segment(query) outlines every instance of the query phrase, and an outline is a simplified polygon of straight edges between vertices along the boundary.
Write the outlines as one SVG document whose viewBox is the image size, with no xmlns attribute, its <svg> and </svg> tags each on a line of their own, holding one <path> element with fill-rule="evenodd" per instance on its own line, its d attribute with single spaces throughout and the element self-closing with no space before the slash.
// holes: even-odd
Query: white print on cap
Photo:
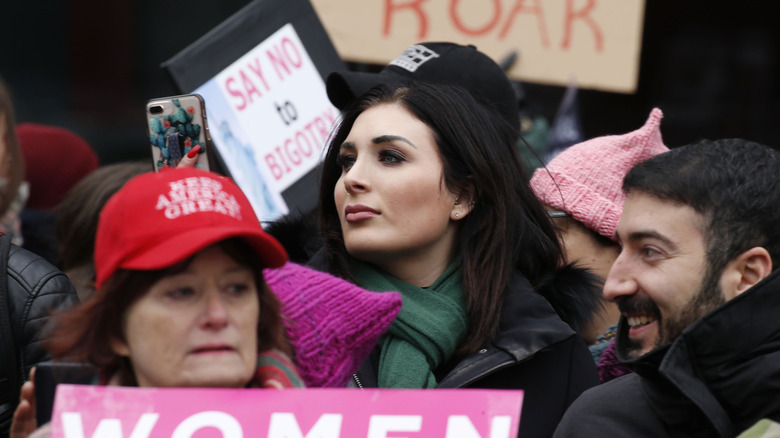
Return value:
<svg viewBox="0 0 780 438">
<path fill-rule="evenodd" d="M 159 194 L 156 210 L 164 210 L 165 218 L 172 219 L 198 212 L 215 212 L 224 214 L 240 220 L 241 216 L 241 208 L 234 196 L 222 190 L 222 184 L 212 179 L 205 177 L 191 177 L 169 183 L 170 190 L 167 194 Z"/>
<path fill-rule="evenodd" d="M 421 65 L 430 60 L 439 57 L 440 55 L 433 51 L 422 45 L 413 45 L 405 50 L 402 54 L 389 63 L 391 64 L 405 69 L 412 73 L 416 71 Z"/>
</svg>

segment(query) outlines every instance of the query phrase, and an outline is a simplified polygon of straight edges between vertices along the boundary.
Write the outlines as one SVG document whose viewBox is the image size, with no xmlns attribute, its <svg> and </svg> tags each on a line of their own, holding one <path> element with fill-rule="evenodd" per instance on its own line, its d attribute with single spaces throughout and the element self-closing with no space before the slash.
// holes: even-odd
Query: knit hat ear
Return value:
<svg viewBox="0 0 780 438">
<path fill-rule="evenodd" d="M 537 169 L 530 182 L 532 188 L 538 198 L 545 204 L 553 208 L 565 211 L 587 227 L 606 237 L 616 240 L 615 231 L 622 212 L 626 194 L 622 191 L 622 182 L 627 172 L 635 165 L 649 158 L 669 150 L 664 144 L 660 132 L 660 124 L 663 114 L 659 108 L 653 108 L 645 124 L 639 129 L 623 135 L 614 135 L 598 137 L 572 146 L 563 151 L 544 167 Z"/>
<path fill-rule="evenodd" d="M 288 263 L 279 268 L 263 270 L 265 281 L 281 302 L 283 319 L 287 336 L 294 350 L 294 360 L 300 375 L 307 387 L 344 387 L 351 376 L 368 356 L 380 337 L 389 327 L 401 309 L 402 299 L 398 292 L 370 292 L 345 280 L 293 263 Z"/>
</svg>

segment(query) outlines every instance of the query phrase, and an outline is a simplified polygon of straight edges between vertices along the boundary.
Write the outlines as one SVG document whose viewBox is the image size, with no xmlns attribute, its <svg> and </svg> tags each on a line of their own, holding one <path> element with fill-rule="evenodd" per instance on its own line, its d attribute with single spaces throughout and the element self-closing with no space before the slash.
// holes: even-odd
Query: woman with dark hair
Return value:
<svg viewBox="0 0 780 438">
<path fill-rule="evenodd" d="M 453 86 L 413 83 L 399 86 L 381 86 L 368 91 L 347 108 L 329 144 L 324 161 L 320 192 L 320 219 L 325 246 L 310 263 L 373 291 L 399 290 L 403 296 L 403 306 L 399 316 L 354 377 L 357 387 L 449 388 L 460 387 L 519 389 L 525 390 L 520 436 L 550 436 L 567 406 L 586 389 L 598 383 L 595 367 L 584 343 L 558 315 L 549 302 L 535 290 L 557 274 L 562 263 L 562 252 L 545 210 L 533 194 L 515 148 L 516 132 L 492 111 L 480 105 L 467 91 Z"/>
</svg>

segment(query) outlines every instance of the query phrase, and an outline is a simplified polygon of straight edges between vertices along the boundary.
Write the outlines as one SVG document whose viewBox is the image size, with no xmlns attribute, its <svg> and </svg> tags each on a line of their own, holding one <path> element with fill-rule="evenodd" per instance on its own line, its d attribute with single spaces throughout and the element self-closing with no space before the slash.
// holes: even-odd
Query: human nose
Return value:
<svg viewBox="0 0 780 438">
<path fill-rule="evenodd" d="M 211 329 L 217 329 L 222 328 L 227 325 L 228 319 L 228 314 L 227 309 L 222 299 L 221 294 L 213 290 L 205 295 L 201 324 L 204 328 Z"/>
<path fill-rule="evenodd" d="M 624 256 L 625 253 L 621 253 L 611 267 L 604 284 L 603 291 L 604 298 L 609 301 L 615 301 L 623 297 L 635 294 L 637 290 L 637 284 L 632 273 L 630 263 Z"/>
<path fill-rule="evenodd" d="M 369 179 L 370 172 L 367 166 L 366 160 L 362 160 L 358 157 L 344 174 L 342 179 L 347 193 L 354 194 L 361 192 L 369 191 L 371 186 Z"/>
</svg>

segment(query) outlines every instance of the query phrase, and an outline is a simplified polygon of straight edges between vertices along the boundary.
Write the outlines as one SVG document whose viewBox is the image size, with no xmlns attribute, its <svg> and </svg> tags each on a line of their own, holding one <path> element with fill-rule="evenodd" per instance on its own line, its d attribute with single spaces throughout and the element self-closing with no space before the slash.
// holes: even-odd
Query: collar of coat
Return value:
<svg viewBox="0 0 780 438">
<path fill-rule="evenodd" d="M 704 316 L 684 330 L 680 337 L 671 343 L 660 347 L 635 360 L 621 360 L 644 378 L 657 381 L 662 379 L 670 383 L 685 397 L 694 403 L 709 420 L 721 436 L 733 436 L 761 419 L 780 415 L 780 398 L 772 388 L 777 388 L 780 382 L 780 275 L 780 268 L 753 287 Z M 618 338 L 619 344 L 627 326 L 622 317 Z"/>
<path fill-rule="evenodd" d="M 498 331 L 494 340 L 482 350 L 463 359 L 439 384 L 439 388 L 467 386 L 471 381 L 475 381 L 497 369 L 526 360 L 545 348 L 562 341 L 576 334 L 558 315 L 546 298 L 535 291 L 527 280 L 520 272 L 516 270 L 507 289 L 501 313 Z"/>
</svg>

